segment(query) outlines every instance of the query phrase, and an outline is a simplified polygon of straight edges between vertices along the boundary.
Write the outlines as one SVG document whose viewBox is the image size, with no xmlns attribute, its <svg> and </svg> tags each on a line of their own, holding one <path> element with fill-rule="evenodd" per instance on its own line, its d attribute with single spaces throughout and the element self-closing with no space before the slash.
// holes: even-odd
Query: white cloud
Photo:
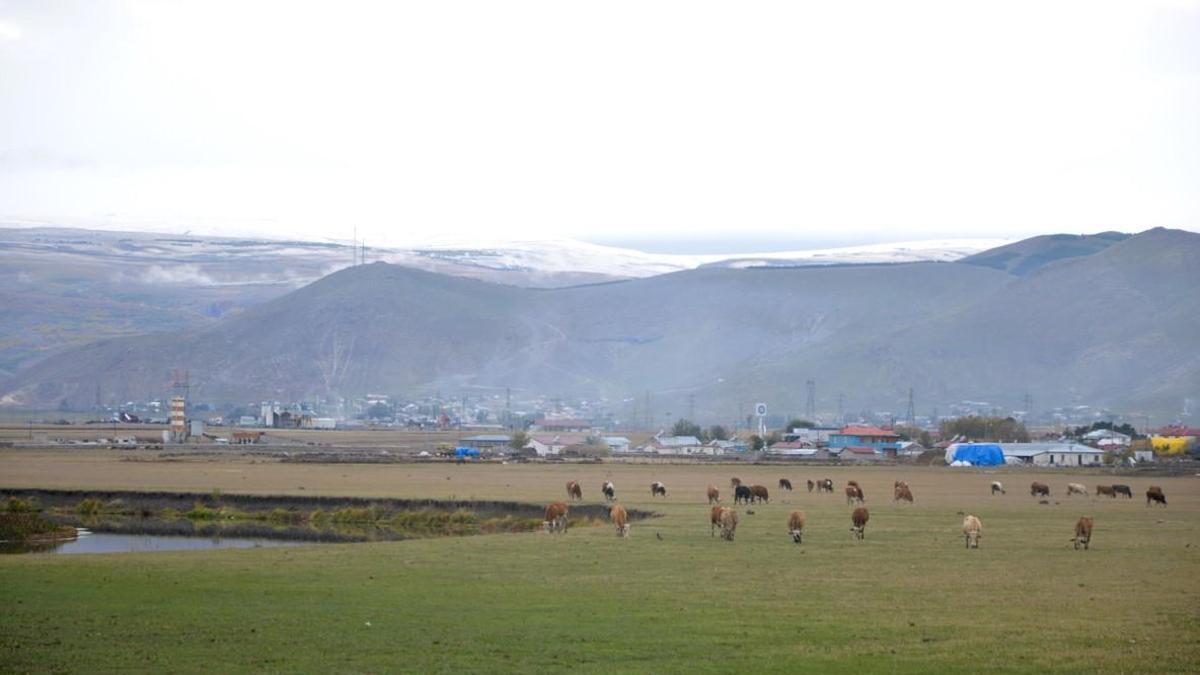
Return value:
<svg viewBox="0 0 1200 675">
<path fill-rule="evenodd" d="M 0 42 L 7 41 L 14 41 L 20 38 L 22 34 L 21 30 L 15 25 L 6 21 L 0 21 Z"/>
</svg>

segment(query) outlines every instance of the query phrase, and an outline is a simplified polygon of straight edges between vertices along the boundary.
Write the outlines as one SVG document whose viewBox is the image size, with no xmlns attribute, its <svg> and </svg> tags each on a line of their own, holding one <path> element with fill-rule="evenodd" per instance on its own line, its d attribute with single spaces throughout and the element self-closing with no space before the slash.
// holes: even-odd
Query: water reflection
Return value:
<svg viewBox="0 0 1200 675">
<path fill-rule="evenodd" d="M 305 542 L 277 540 L 257 538 L 223 537 L 216 538 L 135 534 L 92 533 L 81 529 L 79 538 L 69 541 L 43 544 L 32 547 L 25 546 L 14 548 L 4 547 L 0 552 L 9 553 L 52 553 L 65 554 L 151 552 L 181 550 L 206 550 L 293 546 L 301 545 Z"/>
</svg>

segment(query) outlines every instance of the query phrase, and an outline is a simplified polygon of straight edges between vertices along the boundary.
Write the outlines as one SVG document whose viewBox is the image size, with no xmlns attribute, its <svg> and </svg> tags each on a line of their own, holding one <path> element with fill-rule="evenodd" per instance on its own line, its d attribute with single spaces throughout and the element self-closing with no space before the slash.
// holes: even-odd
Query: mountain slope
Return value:
<svg viewBox="0 0 1200 675">
<path fill-rule="evenodd" d="M 4 389 L 4 403 L 25 405 L 90 405 L 98 383 L 104 397 L 119 400 L 166 390 L 172 368 L 190 368 L 195 398 L 206 400 L 304 399 L 338 394 L 502 391 L 505 386 L 550 395 L 602 396 L 614 401 L 652 391 L 660 410 L 680 410 L 690 394 L 699 413 L 725 420 L 757 399 L 768 400 L 775 410 L 801 410 L 807 378 L 819 382 L 818 409 L 831 411 L 840 392 L 847 408 L 901 409 L 909 387 L 915 388 L 924 409 L 969 398 L 1016 404 L 1030 393 L 1044 407 L 1074 403 L 1175 411 L 1182 397 L 1200 394 L 1200 364 L 1194 352 L 1200 328 L 1200 274 L 1193 262 L 1200 253 L 1200 235 L 1156 229 L 1114 244 L 1093 255 L 1058 260 L 1020 277 L 985 266 L 959 263 L 921 263 L 904 265 L 735 269 L 705 268 L 635 280 L 557 289 L 527 289 L 447 276 L 380 263 L 350 268 L 196 332 L 110 340 L 65 353 L 16 376 Z"/>
</svg>

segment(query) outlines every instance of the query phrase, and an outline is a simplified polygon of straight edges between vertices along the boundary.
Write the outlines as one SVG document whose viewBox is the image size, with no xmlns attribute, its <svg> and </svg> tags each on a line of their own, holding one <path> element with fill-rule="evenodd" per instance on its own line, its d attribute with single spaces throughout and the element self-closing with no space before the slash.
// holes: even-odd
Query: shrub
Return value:
<svg viewBox="0 0 1200 675">
<path fill-rule="evenodd" d="M 34 498 L 22 499 L 14 496 L 10 496 L 7 501 L 6 508 L 7 512 L 12 513 L 32 513 L 40 511 L 38 504 Z"/>
</svg>

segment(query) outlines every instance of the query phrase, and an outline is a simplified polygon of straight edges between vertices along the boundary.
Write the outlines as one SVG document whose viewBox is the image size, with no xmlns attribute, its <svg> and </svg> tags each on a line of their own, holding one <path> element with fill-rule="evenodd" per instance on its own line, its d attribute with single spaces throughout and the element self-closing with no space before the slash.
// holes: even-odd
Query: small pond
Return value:
<svg viewBox="0 0 1200 675">
<path fill-rule="evenodd" d="M 0 553 L 54 552 L 59 553 L 133 552 L 281 546 L 320 542 L 339 543 L 400 540 L 414 538 L 540 531 L 545 506 L 507 501 L 373 499 L 337 497 L 241 495 L 158 492 L 42 490 L 0 490 L 0 539 L 37 544 L 0 543 Z M 571 526 L 595 525 L 607 521 L 608 504 L 575 504 L 571 506 Z M 75 528 L 82 534 L 78 539 L 53 540 L 52 529 Z M 651 514 L 630 508 L 629 519 L 636 520 Z"/>
<path fill-rule="evenodd" d="M 51 553 L 62 554 L 150 552 L 184 550 L 203 550 L 292 546 L 301 545 L 305 542 L 259 538 L 200 537 L 93 533 L 81 528 L 78 539 L 28 546 L 4 543 L 0 545 L 0 553 Z"/>
</svg>

